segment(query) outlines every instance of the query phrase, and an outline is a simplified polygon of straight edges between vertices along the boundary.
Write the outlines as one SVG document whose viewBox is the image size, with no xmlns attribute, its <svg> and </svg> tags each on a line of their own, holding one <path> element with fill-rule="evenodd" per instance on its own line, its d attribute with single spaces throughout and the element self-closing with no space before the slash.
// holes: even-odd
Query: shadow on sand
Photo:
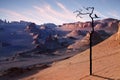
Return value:
<svg viewBox="0 0 120 80">
<path fill-rule="evenodd" d="M 6 74 L 5 74 L 1 76 L 0 75 L 0 80 L 21 80 L 21 79 L 35 74 L 42 70 L 46 69 L 47 68 L 51 66 L 49 65 L 41 65 L 39 66 L 35 67 L 37 66 L 35 66 L 25 69 L 15 67 L 10 69 L 6 71 Z"/>
<path fill-rule="evenodd" d="M 97 77 L 108 80 L 115 80 L 115 79 L 102 76 L 94 74 L 91 76 Z"/>
</svg>

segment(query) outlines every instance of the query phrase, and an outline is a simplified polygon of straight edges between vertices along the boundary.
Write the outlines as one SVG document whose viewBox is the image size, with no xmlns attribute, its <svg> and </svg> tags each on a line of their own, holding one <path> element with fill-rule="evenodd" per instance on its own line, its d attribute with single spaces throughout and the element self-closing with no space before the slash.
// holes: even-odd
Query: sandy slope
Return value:
<svg viewBox="0 0 120 80">
<path fill-rule="evenodd" d="M 37 73 L 37 74 L 31 76 L 23 79 L 24 80 L 120 80 L 120 40 L 115 40 L 116 34 L 114 35 L 108 39 L 99 44 L 95 46 L 94 45 L 93 52 L 93 76 L 89 76 L 89 49 L 80 54 L 77 55 L 69 59 L 63 61 L 57 62 L 59 63 L 54 63 L 52 67 L 46 69 Z"/>
</svg>

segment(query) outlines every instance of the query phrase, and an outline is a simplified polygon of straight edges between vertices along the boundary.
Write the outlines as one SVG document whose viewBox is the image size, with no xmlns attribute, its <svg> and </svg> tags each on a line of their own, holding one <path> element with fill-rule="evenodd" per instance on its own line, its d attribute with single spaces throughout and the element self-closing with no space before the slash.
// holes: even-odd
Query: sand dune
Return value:
<svg viewBox="0 0 120 80">
<path fill-rule="evenodd" d="M 116 34 L 113 35 L 113 36 L 104 41 L 97 45 L 93 47 L 93 74 L 91 77 L 89 74 L 89 49 L 69 59 L 62 61 L 53 64 L 52 67 L 46 69 L 41 71 L 36 74 L 33 75 L 26 78 L 21 79 L 24 80 L 120 80 L 120 42 L 119 40 L 115 40 Z"/>
</svg>

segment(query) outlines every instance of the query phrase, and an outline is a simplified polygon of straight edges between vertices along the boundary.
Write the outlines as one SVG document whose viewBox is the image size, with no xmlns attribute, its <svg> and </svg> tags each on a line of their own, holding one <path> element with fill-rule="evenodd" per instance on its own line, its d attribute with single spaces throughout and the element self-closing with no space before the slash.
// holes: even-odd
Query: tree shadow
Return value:
<svg viewBox="0 0 120 80">
<path fill-rule="evenodd" d="M 94 74 L 92 76 L 101 78 L 109 80 L 114 80 L 116 79 L 111 78 L 98 75 Z"/>
</svg>

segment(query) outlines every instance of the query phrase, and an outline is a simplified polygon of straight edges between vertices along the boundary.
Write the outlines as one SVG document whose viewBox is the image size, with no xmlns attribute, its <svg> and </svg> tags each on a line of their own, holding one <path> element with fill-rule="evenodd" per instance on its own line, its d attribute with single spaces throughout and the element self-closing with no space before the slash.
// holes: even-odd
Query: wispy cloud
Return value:
<svg viewBox="0 0 120 80">
<path fill-rule="evenodd" d="M 71 11 L 64 6 L 64 5 L 59 2 L 56 2 L 57 6 L 62 10 L 60 11 L 58 11 L 52 8 L 49 4 L 45 4 L 44 6 L 33 6 L 36 11 L 36 13 L 40 14 L 38 16 L 43 19 L 44 22 L 45 20 L 48 21 L 55 23 L 60 24 L 67 22 L 74 22 L 79 20 L 75 17 L 77 15 L 73 14 L 73 11 Z M 79 19 L 81 21 L 85 21 L 83 19 Z"/>
<path fill-rule="evenodd" d="M 34 21 L 34 19 L 29 18 L 21 14 L 11 10 L 3 9 L 0 8 L 0 13 L 2 13 L 8 17 L 10 21 L 16 20 L 14 21 L 18 20 L 16 21 L 23 20 L 30 21 Z"/>
<path fill-rule="evenodd" d="M 53 10 L 52 10 L 50 6 L 46 6 L 42 7 L 34 6 L 35 10 L 35 11 L 37 15 L 40 19 L 41 22 L 45 23 L 46 21 L 46 23 L 49 22 L 53 22 L 54 24 L 54 22 L 58 24 L 58 23 L 62 23 L 63 21 L 56 17 L 56 14 L 59 14 Z M 60 15 L 61 14 L 57 15 L 60 16 Z"/>
<path fill-rule="evenodd" d="M 66 6 L 59 2 L 56 2 L 56 4 L 60 10 L 61 11 L 59 11 L 55 9 L 50 5 L 47 3 L 44 4 L 39 6 L 37 5 L 33 5 L 33 9 L 28 10 L 21 12 L 18 13 L 18 12 L 10 10 L 5 9 L 1 9 L 0 7 L 0 13 L 4 14 L 5 15 L 10 19 L 7 19 L 11 21 L 15 20 L 19 21 L 20 20 L 24 20 L 34 22 L 38 24 L 45 23 L 51 23 L 60 24 L 72 22 L 81 21 L 85 21 L 85 19 L 76 18 L 76 14 L 72 13 L 74 12 L 66 8 Z"/>
<path fill-rule="evenodd" d="M 58 2 L 55 3 L 65 12 L 68 13 L 70 12 L 62 3 Z"/>
</svg>

